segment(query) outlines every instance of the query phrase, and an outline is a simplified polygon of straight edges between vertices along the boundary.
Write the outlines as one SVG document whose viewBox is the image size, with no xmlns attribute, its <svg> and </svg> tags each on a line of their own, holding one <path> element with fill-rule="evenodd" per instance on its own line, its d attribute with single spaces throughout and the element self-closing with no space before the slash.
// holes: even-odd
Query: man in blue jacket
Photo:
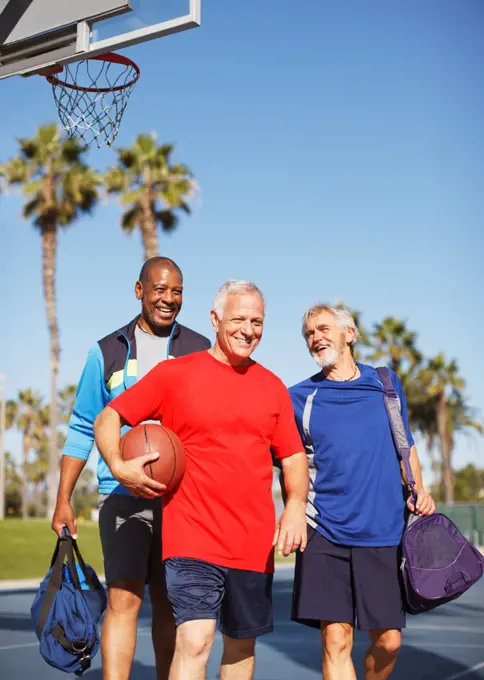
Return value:
<svg viewBox="0 0 484 680">
<path fill-rule="evenodd" d="M 94 442 L 93 422 L 109 402 L 144 376 L 160 361 L 208 349 L 212 345 L 208 339 L 175 321 L 182 307 L 183 277 L 179 268 L 170 258 L 156 257 L 145 262 L 135 286 L 135 297 L 141 301 L 141 314 L 125 326 L 103 338 L 91 348 L 79 382 L 67 440 L 63 452 L 57 502 L 51 528 L 59 535 L 66 526 L 75 537 L 77 528 L 71 498 L 76 482 L 88 459 Z M 115 480 L 103 459 L 99 457 L 97 468 L 99 491 L 99 524 L 108 594 L 108 604 L 102 630 L 103 680 L 128 680 L 135 649 L 138 614 L 143 600 L 145 583 L 149 583 L 152 606 L 152 635 L 156 659 L 157 680 L 167 680 L 174 648 L 175 632 L 171 611 L 166 595 L 161 559 L 161 499 L 146 499 L 133 496 Z"/>
<path fill-rule="evenodd" d="M 399 546 L 404 528 L 405 503 L 401 469 L 384 403 L 384 389 L 375 368 L 355 361 L 353 350 L 358 334 L 354 320 L 346 308 L 320 304 L 309 309 L 303 317 L 303 334 L 309 350 L 321 371 L 290 389 L 297 424 L 306 446 L 310 476 L 310 486 L 307 505 L 308 541 L 305 551 L 297 555 L 293 604 L 293 619 L 301 623 L 321 630 L 324 680 L 354 680 L 356 676 L 351 657 L 355 622 L 361 630 L 369 631 L 370 645 L 365 658 L 365 680 L 386 680 L 393 670 L 401 642 L 401 630 L 405 624 L 399 578 Z M 411 500 L 406 501 L 409 509 L 423 515 L 430 514 L 436 509 L 433 499 L 423 486 L 419 461 L 409 425 L 406 400 L 396 373 L 390 372 L 393 385 L 399 397 L 402 417 L 411 449 L 410 463 L 416 483 L 417 499 L 415 509 Z"/>
</svg>

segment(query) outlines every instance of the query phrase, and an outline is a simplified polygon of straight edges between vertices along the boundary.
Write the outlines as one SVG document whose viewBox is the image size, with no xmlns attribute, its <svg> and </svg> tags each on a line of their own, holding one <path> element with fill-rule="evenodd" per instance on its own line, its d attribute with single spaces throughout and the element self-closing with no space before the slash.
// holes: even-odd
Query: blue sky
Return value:
<svg viewBox="0 0 484 680">
<path fill-rule="evenodd" d="M 267 0 L 256 3 L 204 3 L 201 28 L 126 50 L 141 66 L 142 76 L 132 96 L 115 146 L 128 146 L 139 132 L 156 132 L 159 141 L 176 143 L 176 158 L 192 167 L 201 189 L 192 217 L 184 218 L 177 233 L 160 238 L 160 251 L 178 261 L 185 274 L 185 302 L 180 321 L 212 337 L 208 313 L 216 289 L 229 277 L 254 280 L 266 293 L 268 312 L 264 339 L 255 356 L 290 385 L 314 371 L 300 335 L 300 316 L 314 301 L 343 301 L 361 312 L 367 326 L 389 314 L 403 319 L 418 333 L 420 347 L 427 356 L 441 351 L 458 360 L 470 403 L 484 412 L 484 394 L 481 349 L 483 330 L 484 176 L 483 3 L 479 0 L 344 1 L 308 0 L 298 3 Z M 138 313 L 132 289 L 143 259 L 140 238 L 121 234 L 119 204 L 103 201 L 92 216 L 81 220 L 59 236 L 57 289 L 62 351 L 60 386 L 77 381 L 90 345 Z M 1 199 L 1 303 L 0 372 L 6 372 L 8 397 L 30 385 L 48 397 L 49 353 L 41 280 L 40 237 L 21 216 L 21 197 L 12 191 Z M 0 83 L 3 107 L 0 134 L 1 162 L 16 154 L 18 137 L 32 137 L 38 124 L 57 120 L 50 88 L 40 77 L 7 79 Z M 458 439 L 455 463 L 482 462 L 484 441 L 474 436 Z M 101 171 L 116 161 L 113 150 L 92 150 L 87 160 Z M 19 440 L 9 432 L 6 444 L 17 453 Z"/>
</svg>

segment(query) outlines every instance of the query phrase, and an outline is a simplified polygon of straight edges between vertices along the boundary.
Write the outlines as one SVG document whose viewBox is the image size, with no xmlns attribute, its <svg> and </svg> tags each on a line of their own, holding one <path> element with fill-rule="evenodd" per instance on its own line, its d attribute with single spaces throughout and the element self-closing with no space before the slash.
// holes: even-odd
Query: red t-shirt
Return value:
<svg viewBox="0 0 484 680">
<path fill-rule="evenodd" d="M 275 511 L 271 492 L 273 475 L 271 451 L 280 460 L 304 450 L 296 425 L 289 393 L 281 381 L 272 373 L 256 362 L 242 369 L 236 369 L 215 359 L 207 350 L 159 364 L 142 379 L 110 403 L 110 407 L 115 409 L 132 427 L 146 420 L 159 420 L 178 435 L 184 445 L 186 456 L 186 471 L 181 484 L 173 494 L 166 496 L 163 513 L 163 558 L 184 557 L 202 560 L 221 566 L 260 572 L 273 572 L 272 542 L 275 528 Z"/>
</svg>

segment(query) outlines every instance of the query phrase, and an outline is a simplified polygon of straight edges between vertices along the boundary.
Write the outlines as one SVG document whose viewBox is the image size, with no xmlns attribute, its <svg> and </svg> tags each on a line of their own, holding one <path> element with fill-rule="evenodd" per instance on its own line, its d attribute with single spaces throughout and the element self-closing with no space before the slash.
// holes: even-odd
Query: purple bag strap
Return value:
<svg viewBox="0 0 484 680">
<path fill-rule="evenodd" d="M 399 455 L 403 462 L 408 483 L 411 489 L 411 494 L 414 501 L 416 500 L 415 481 L 410 463 L 410 448 L 401 413 L 399 398 L 394 388 L 388 368 L 384 367 L 377 367 L 377 371 L 384 388 L 384 401 L 394 441 Z"/>
</svg>

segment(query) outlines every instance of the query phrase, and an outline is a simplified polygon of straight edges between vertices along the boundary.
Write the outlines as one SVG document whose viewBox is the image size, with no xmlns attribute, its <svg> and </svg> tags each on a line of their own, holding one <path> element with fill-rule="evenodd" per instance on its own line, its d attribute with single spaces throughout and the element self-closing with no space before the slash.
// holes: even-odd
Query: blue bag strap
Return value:
<svg viewBox="0 0 484 680">
<path fill-rule="evenodd" d="M 80 585 L 75 566 L 72 551 L 72 545 L 69 539 L 59 538 L 54 553 L 51 566 L 51 571 L 47 587 L 44 596 L 39 619 L 38 630 L 39 635 L 41 634 L 48 618 L 50 610 L 56 595 L 60 589 L 62 584 L 62 573 L 64 562 L 67 560 L 71 573 L 74 584 L 80 589 Z"/>
<path fill-rule="evenodd" d="M 95 586 L 89 574 L 76 542 L 72 537 L 66 527 L 62 532 L 62 537 L 58 539 L 51 561 L 51 572 L 48 584 L 45 593 L 39 619 L 38 632 L 41 634 L 47 620 L 52 604 L 57 593 L 60 589 L 62 585 L 64 563 L 67 561 L 73 583 L 76 589 L 82 593 L 82 590 L 76 566 L 75 558 L 76 558 L 84 576 L 86 583 L 91 590 L 95 590 Z"/>
<path fill-rule="evenodd" d="M 95 590 L 96 586 L 91 577 L 86 567 L 86 565 L 78 547 L 77 542 L 72 536 L 66 526 L 63 530 L 62 536 L 67 539 L 71 542 L 73 551 L 78 564 L 81 570 L 87 585 L 91 590 Z M 76 573 L 77 576 L 77 570 Z"/>
<path fill-rule="evenodd" d="M 400 402 L 399 398 L 394 388 L 388 368 L 379 366 L 376 370 L 383 385 L 384 391 L 384 401 L 395 445 L 404 465 L 407 481 L 410 487 L 412 496 L 414 501 L 416 500 L 415 481 L 410 463 L 410 448 L 403 420 L 401 415 Z"/>
</svg>

